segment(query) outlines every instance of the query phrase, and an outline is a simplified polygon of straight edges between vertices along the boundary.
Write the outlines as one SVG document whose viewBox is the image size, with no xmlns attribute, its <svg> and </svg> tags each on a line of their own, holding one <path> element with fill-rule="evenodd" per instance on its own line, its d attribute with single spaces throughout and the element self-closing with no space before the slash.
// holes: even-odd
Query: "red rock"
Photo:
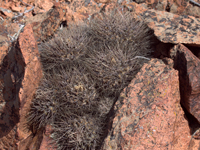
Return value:
<svg viewBox="0 0 200 150">
<path fill-rule="evenodd" d="M 0 47 L 1 51 L 0 58 L 1 58 L 0 63 L 0 106 L 1 104 L 0 113 L 0 117 L 1 115 L 0 122 L 0 143 L 6 139 L 13 137 L 13 130 L 16 126 L 16 125 L 19 121 L 19 101 L 18 96 L 19 88 L 21 84 L 21 79 L 23 79 L 23 75 L 25 64 L 23 63 L 23 59 L 21 55 L 20 50 L 16 47 L 14 47 L 15 43 L 8 45 L 4 41 L 4 45 Z M 7 145 L 1 145 L 3 147 Z"/>
<path fill-rule="evenodd" d="M 181 100 L 182 105 L 186 108 L 189 113 L 190 113 L 200 122 L 200 76 L 200 61 L 188 48 L 181 44 L 177 44 L 179 45 L 175 45 L 170 51 L 170 54 L 173 59 L 174 59 L 175 63 L 175 68 L 179 71 L 180 87 Z"/>
<path fill-rule="evenodd" d="M 172 43 L 176 44 L 181 43 L 192 45 L 196 45 L 200 46 L 200 28 L 197 27 L 200 26 L 200 19 L 196 18 L 192 16 L 182 16 L 177 15 L 167 12 L 161 11 L 157 11 L 152 9 L 148 9 L 148 10 L 140 5 L 137 4 L 133 2 L 131 3 L 126 5 L 129 9 L 133 11 L 136 15 L 137 16 L 143 19 L 147 24 L 154 32 L 155 35 L 161 42 L 166 43 Z"/>
<path fill-rule="evenodd" d="M 24 32 L 20 34 L 19 41 L 19 46 L 16 41 L 11 45 L 6 45 L 6 43 L 1 47 L 0 60 L 1 64 L 0 87 L 0 95 L 1 107 L 0 112 L 1 116 L 0 125 L 1 125 L 0 132 L 0 149 L 6 149 L 13 148 L 17 147 L 17 141 L 20 146 L 20 140 L 24 141 L 28 137 L 32 134 L 28 132 L 24 129 L 25 118 L 24 117 L 30 104 L 33 95 L 37 87 L 42 76 L 42 70 L 41 65 L 39 61 L 39 54 L 36 41 L 35 41 L 31 25 L 29 25 L 24 28 Z"/>
<path fill-rule="evenodd" d="M 4 8 L 0 7 L 0 14 L 3 14 L 7 17 L 12 18 L 14 16 L 13 12 L 5 7 Z"/>
<path fill-rule="evenodd" d="M 136 149 L 138 150 L 157 149 L 168 150 L 166 149 L 182 150 L 186 150 L 189 145 L 191 137 L 190 133 L 190 129 L 187 121 L 184 117 L 184 113 L 180 105 L 179 82 L 178 75 L 178 71 L 174 70 L 173 68 L 166 65 L 160 60 L 156 59 L 152 59 L 149 63 L 144 65 L 141 70 L 131 82 L 129 86 L 120 94 L 120 97 L 114 107 L 115 114 L 111 129 L 109 134 L 105 140 L 103 150 L 128 150 Z M 194 143 L 190 148 L 197 148 L 198 141 L 194 141 Z"/>
<path fill-rule="evenodd" d="M 102 3 L 106 4 L 110 2 L 112 0 L 93 0 L 97 3 Z"/>
<path fill-rule="evenodd" d="M 18 32 L 20 28 L 18 24 L 16 23 L 11 23 L 10 21 L 6 20 L 5 19 L 1 25 L 0 23 L 0 31 L 2 31 L 4 32 L 1 32 L 0 39 L 1 42 L 5 42 L 9 43 L 12 42 L 12 38 L 15 37 L 15 36 Z"/>
<path fill-rule="evenodd" d="M 9 45 L 4 44 L 1 48 L 0 61 L 0 74 L 0 94 L 1 108 L 0 112 L 1 117 L 0 122 L 0 149 L 13 149 L 17 146 L 17 142 L 29 136 L 29 133 L 26 133 L 24 129 L 24 124 L 25 120 L 24 117 L 27 112 L 26 110 L 30 104 L 33 95 L 37 87 L 42 76 L 42 72 L 41 65 L 39 61 L 39 55 L 36 42 L 34 38 L 33 32 L 31 26 L 26 26 L 23 33 L 20 34 L 19 43 L 16 41 Z"/>
<path fill-rule="evenodd" d="M 0 149 L 2 150 L 6 150 L 10 149 L 13 150 L 17 150 L 17 144 L 15 144 L 19 141 L 18 140 L 16 129 L 16 125 L 9 133 L 10 134 L 6 134 L 8 135 L 2 137 L 1 139 L 0 137 Z"/>
<path fill-rule="evenodd" d="M 66 16 L 66 20 L 69 22 L 77 22 L 81 20 L 85 20 L 90 18 L 91 16 L 92 15 L 99 12 L 101 8 L 100 9 L 100 5 L 99 7 L 98 4 L 93 1 L 91 1 L 88 3 L 86 3 L 81 0 L 75 0 L 77 1 L 73 1 L 68 5 L 66 7 L 67 11 Z"/>
<path fill-rule="evenodd" d="M 41 64 L 39 60 L 39 54 L 37 44 L 33 34 L 32 25 L 27 25 L 24 29 L 23 33 L 20 34 L 19 39 L 19 46 L 22 54 L 24 58 L 24 61 L 26 65 L 23 81 L 19 92 L 20 108 L 20 121 L 18 127 L 18 134 L 20 139 L 24 139 L 30 135 L 30 133 L 24 132 L 27 130 L 24 130 L 24 124 L 26 123 L 25 116 L 26 115 L 30 105 L 32 99 L 37 87 L 38 87 L 40 80 L 42 77 L 42 69 Z"/>
<path fill-rule="evenodd" d="M 41 42 L 41 41 L 46 39 L 54 34 L 54 33 L 59 27 L 61 22 L 62 22 L 64 15 L 66 11 L 62 8 L 61 7 L 57 7 L 53 9 L 51 9 L 47 12 L 39 15 L 39 14 L 33 17 L 29 18 L 26 20 L 27 24 L 32 24 L 33 28 L 33 33 L 34 31 L 35 38 L 37 42 Z"/>
<path fill-rule="evenodd" d="M 12 10 L 18 12 L 22 12 L 20 13 L 24 12 L 24 8 L 22 7 L 13 5 L 11 8 Z"/>
<path fill-rule="evenodd" d="M 46 11 L 49 11 L 53 6 L 54 5 L 52 1 L 51 3 L 51 0 L 40 0 L 36 2 L 38 3 L 37 4 L 38 6 Z"/>
<path fill-rule="evenodd" d="M 20 141 L 20 143 L 18 143 L 18 149 L 21 150 L 39 150 L 41 143 L 41 142 L 43 138 L 43 131 L 37 131 L 39 132 L 35 135 L 30 134 L 28 137 L 23 140 Z"/>
<path fill-rule="evenodd" d="M 46 128 L 46 130 L 44 134 L 43 135 L 43 139 L 39 150 L 56 150 L 56 146 L 54 145 L 50 145 L 50 143 L 52 143 L 51 139 L 50 134 L 52 130 L 51 126 L 48 125 Z"/>
</svg>

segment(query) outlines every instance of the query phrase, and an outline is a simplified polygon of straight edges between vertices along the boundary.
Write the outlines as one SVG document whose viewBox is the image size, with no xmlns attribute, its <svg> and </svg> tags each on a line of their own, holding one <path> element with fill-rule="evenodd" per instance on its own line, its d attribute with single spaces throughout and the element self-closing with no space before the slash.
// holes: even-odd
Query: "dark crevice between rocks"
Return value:
<svg viewBox="0 0 200 150">
<path fill-rule="evenodd" d="M 154 54 L 153 53 L 154 58 L 162 59 L 165 64 L 169 66 L 168 62 L 166 58 L 170 58 L 174 60 L 174 64 L 173 68 L 179 71 L 179 80 L 180 98 L 181 107 L 182 107 L 185 114 L 185 118 L 187 119 L 190 130 L 190 134 L 193 135 L 197 129 L 198 130 L 200 128 L 200 124 L 196 118 L 191 114 L 188 112 L 189 108 L 186 108 L 184 107 L 189 105 L 185 104 L 189 101 L 189 97 L 191 93 L 191 88 L 189 83 L 189 79 L 187 71 L 187 61 L 185 58 L 184 53 L 180 53 L 178 50 L 175 55 L 177 57 L 173 58 L 170 55 L 170 51 L 175 45 L 176 44 L 158 42 L 157 43 Z M 187 48 L 191 50 L 193 54 L 199 58 L 200 58 L 200 47 L 197 47 L 185 45 Z"/>
<path fill-rule="evenodd" d="M 161 59 L 167 58 L 170 58 L 169 53 L 170 49 L 175 45 L 170 43 L 164 43 L 160 42 L 156 44 L 158 45 L 155 46 L 155 51 L 153 55 L 155 59 L 156 58 Z"/>
<path fill-rule="evenodd" d="M 190 132 L 191 136 L 199 127 L 200 129 L 200 124 L 196 118 L 191 114 L 190 114 L 188 110 L 191 109 L 186 107 L 190 105 L 186 104 L 188 103 L 190 95 L 191 95 L 191 87 L 189 81 L 189 79 L 187 71 L 187 61 L 184 55 L 184 53 L 177 51 L 176 57 L 174 59 L 174 69 L 175 69 L 179 71 L 179 80 L 180 98 L 181 98 L 180 101 L 182 107 L 185 114 L 185 118 L 187 119 L 189 127 L 190 127 Z"/>
<path fill-rule="evenodd" d="M 166 12 L 170 12 L 171 7 L 170 9 L 170 3 L 171 2 L 167 1 L 167 5 L 165 9 Z"/>
<path fill-rule="evenodd" d="M 66 19 L 64 22 L 63 20 L 60 24 L 60 28 L 61 27 L 65 28 L 68 27 Z"/>
<path fill-rule="evenodd" d="M 198 58 L 200 59 L 200 47 L 193 46 L 187 45 L 183 45 L 185 46 Z"/>
<path fill-rule="evenodd" d="M 4 108 L 1 112 L 1 120 L 0 127 L 3 132 L 0 133 L 0 138 L 1 138 L 8 134 L 16 125 L 19 121 L 19 110 L 20 106 L 19 95 L 19 91 L 22 84 L 22 81 L 24 77 L 25 68 L 25 64 L 23 56 L 19 47 L 19 43 L 17 42 L 13 42 L 15 43 L 12 43 L 8 50 L 9 50 L 8 54 L 5 56 L 0 67 L 0 75 L 1 89 L 3 94 L 1 96 L 1 101 L 5 102 L 5 106 Z"/>
<path fill-rule="evenodd" d="M 194 116 L 189 113 L 183 105 L 181 105 L 183 109 L 184 113 L 185 112 L 184 116 L 185 118 L 188 122 L 188 124 L 190 128 L 190 134 L 193 135 L 195 131 L 199 129 L 200 127 L 200 125 L 198 121 Z"/>
</svg>

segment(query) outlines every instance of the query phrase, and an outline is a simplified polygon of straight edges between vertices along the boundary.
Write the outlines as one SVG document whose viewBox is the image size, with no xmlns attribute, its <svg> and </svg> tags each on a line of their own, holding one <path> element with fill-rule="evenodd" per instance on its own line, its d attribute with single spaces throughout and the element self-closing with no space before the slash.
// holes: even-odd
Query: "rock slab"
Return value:
<svg viewBox="0 0 200 150">
<path fill-rule="evenodd" d="M 129 86 L 122 92 L 119 99 L 114 107 L 115 115 L 110 132 L 105 141 L 103 148 L 103 150 L 135 150 L 160 149 L 165 150 L 169 149 L 180 150 L 180 149 L 185 150 L 187 149 L 191 138 L 190 131 L 188 123 L 184 117 L 184 113 L 181 107 L 180 102 L 179 85 L 178 72 L 171 67 L 163 63 L 162 60 L 153 59 L 147 64 L 145 64 L 141 70 L 137 75 L 131 82 Z M 168 62 L 172 64 L 172 59 Z M 190 148 L 195 148 L 195 144 Z"/>
<path fill-rule="evenodd" d="M 200 61 L 188 48 L 181 44 L 177 44 L 179 45 L 175 45 L 170 51 L 170 55 L 174 60 L 174 67 L 179 71 L 180 85 L 181 103 L 187 110 L 190 113 L 200 122 L 200 76 Z"/>
</svg>

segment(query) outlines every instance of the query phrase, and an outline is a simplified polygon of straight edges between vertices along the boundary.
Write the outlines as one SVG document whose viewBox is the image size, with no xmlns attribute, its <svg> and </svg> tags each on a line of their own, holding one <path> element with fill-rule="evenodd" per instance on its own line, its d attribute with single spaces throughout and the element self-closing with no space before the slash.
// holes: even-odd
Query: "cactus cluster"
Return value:
<svg viewBox="0 0 200 150">
<path fill-rule="evenodd" d="M 78 59 L 86 53 L 85 48 L 87 47 L 83 46 L 88 43 L 87 33 L 87 29 L 85 24 L 81 23 L 78 25 L 70 25 L 69 30 L 66 29 L 59 33 L 58 37 L 54 38 L 48 42 L 44 43 L 40 45 L 39 46 L 41 60 L 43 67 L 44 72 L 51 74 L 53 73 L 51 72 L 58 72 L 61 70 L 72 67 L 76 64 L 80 64 L 80 59 Z"/>
<path fill-rule="evenodd" d="M 114 15 L 110 14 L 96 19 L 91 21 L 89 28 L 89 34 L 90 40 L 87 46 L 87 52 L 83 62 L 88 69 L 96 83 L 96 87 L 103 95 L 110 96 L 114 96 L 122 90 L 132 80 L 134 76 L 139 70 L 151 52 L 151 32 L 146 25 L 142 22 L 137 20 L 129 13 L 123 14 L 117 13 Z"/>
<path fill-rule="evenodd" d="M 152 34 L 144 23 L 135 19 L 129 12 L 123 13 L 117 12 L 115 13 L 105 14 L 101 17 L 96 17 L 87 24 L 71 25 L 52 40 L 39 46 L 40 48 L 41 61 L 43 66 L 44 77 L 39 87 L 36 92 L 29 111 L 27 115 L 27 127 L 34 133 L 50 124 L 53 128 L 51 137 L 58 150 L 96 150 L 100 145 L 105 132 L 106 122 L 110 111 L 121 90 L 126 87 L 150 55 L 151 49 L 151 42 Z"/>
</svg>

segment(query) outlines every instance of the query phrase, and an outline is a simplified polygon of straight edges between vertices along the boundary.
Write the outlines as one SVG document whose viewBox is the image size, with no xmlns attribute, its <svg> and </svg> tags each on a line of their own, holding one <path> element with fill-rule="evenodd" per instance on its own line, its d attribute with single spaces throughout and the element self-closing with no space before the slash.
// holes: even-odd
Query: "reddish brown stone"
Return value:
<svg viewBox="0 0 200 150">
<path fill-rule="evenodd" d="M 12 11 L 8 9 L 2 8 L 0 8 L 0 12 L 1 16 L 2 14 L 7 17 L 12 18 L 14 15 Z"/>
<path fill-rule="evenodd" d="M 200 27 L 199 29 L 200 23 L 200 19 L 196 18 L 192 16 L 181 16 L 166 12 L 162 11 L 158 11 L 151 9 L 146 9 L 140 5 L 137 4 L 133 2 L 132 3 L 125 5 L 137 15 L 135 16 L 140 16 L 154 32 L 155 36 L 161 41 L 165 43 L 175 43 L 173 44 L 181 43 L 200 46 Z"/>
<path fill-rule="evenodd" d="M 26 138 L 20 141 L 20 143 L 18 143 L 18 150 L 39 150 L 43 137 L 43 131 L 41 130 L 39 131 L 38 131 L 36 135 L 33 135 L 31 134 Z"/>
<path fill-rule="evenodd" d="M 37 3 L 37 7 L 38 7 L 45 10 L 45 11 L 49 11 L 53 6 L 53 4 L 52 0 L 38 0 Z"/>
<path fill-rule="evenodd" d="M 16 126 L 9 132 L 10 133 L 0 139 L 0 149 L 2 150 L 6 150 L 10 149 L 13 150 L 17 150 L 17 145 L 18 139 L 17 135 Z"/>
<path fill-rule="evenodd" d="M 22 55 L 23 55 L 26 66 L 26 68 L 24 74 L 24 78 L 19 92 L 20 108 L 20 121 L 18 127 L 18 134 L 20 139 L 23 139 L 29 136 L 31 134 L 24 131 L 27 131 L 25 130 L 24 129 L 24 124 L 26 123 L 25 116 L 30 105 L 32 99 L 37 87 L 38 87 L 40 80 L 42 77 L 42 69 L 41 64 L 39 60 L 39 54 L 37 44 L 33 34 L 32 25 L 27 25 L 24 29 L 23 33 L 20 34 L 19 41 L 19 45 Z"/>
<path fill-rule="evenodd" d="M 36 41 L 35 41 L 31 25 L 29 25 L 24 28 L 24 32 L 20 34 L 19 41 L 19 45 L 15 42 L 8 47 L 4 44 L 1 48 L 1 53 L 0 60 L 1 64 L 0 77 L 1 84 L 0 89 L 0 95 L 1 107 L 0 112 L 1 118 L 0 122 L 1 126 L 0 131 L 0 149 L 11 149 L 9 148 L 15 149 L 17 145 L 17 141 L 25 139 L 31 135 L 31 133 L 27 133 L 24 129 L 24 125 L 25 121 L 24 117 L 27 112 L 28 107 L 30 104 L 33 95 L 37 87 L 42 76 L 42 72 L 41 65 L 39 61 L 39 53 L 37 47 Z"/>
<path fill-rule="evenodd" d="M 129 86 L 122 92 L 119 99 L 113 108 L 116 113 L 112 125 L 112 127 L 109 134 L 105 140 L 104 146 L 103 150 L 134 150 L 132 149 L 141 150 L 161 149 L 164 150 L 170 149 L 179 150 L 185 150 L 188 148 L 191 138 L 190 131 L 187 120 L 184 117 L 184 113 L 180 105 L 179 82 L 178 75 L 178 71 L 174 70 L 173 68 L 166 65 L 160 60 L 156 59 L 152 59 L 149 63 L 144 65 L 141 70 L 131 82 Z M 198 141 L 194 141 L 195 144 L 190 149 L 197 148 Z"/>
<path fill-rule="evenodd" d="M 93 0 L 97 3 L 102 3 L 106 4 L 110 2 L 112 0 Z"/>
<path fill-rule="evenodd" d="M 187 48 L 183 45 L 182 44 L 178 44 L 173 47 L 170 52 L 171 57 L 173 58 L 175 63 L 175 67 L 179 72 L 180 86 L 181 102 L 184 107 L 200 122 L 200 60 Z"/>
<path fill-rule="evenodd" d="M 18 140 L 17 128 L 17 124 L 19 121 L 20 116 L 19 115 L 19 109 L 20 105 L 19 100 L 19 91 L 24 75 L 25 66 L 24 59 L 20 50 L 18 46 L 17 42 L 14 42 L 9 44 L 9 42 L 3 41 L 2 43 L 1 41 L 0 54 L 0 149 L 4 150 L 5 149 L 15 149 L 17 145 L 16 144 Z"/>
<path fill-rule="evenodd" d="M 21 85 L 21 83 L 23 79 L 25 63 L 24 63 L 22 55 L 19 48 L 18 48 L 16 43 L 11 43 L 8 48 L 6 44 L 1 47 L 1 54 L 0 59 L 1 57 L 0 64 L 0 106 L 1 104 L 0 113 L 0 144 L 6 138 L 7 138 L 14 134 L 11 134 L 12 130 L 16 127 L 16 125 L 19 121 L 19 89 Z M 6 136 L 5 138 L 3 137 Z"/>
<path fill-rule="evenodd" d="M 19 6 L 12 5 L 11 8 L 13 11 L 18 12 L 22 12 L 20 13 L 24 12 L 24 8 Z"/>
<path fill-rule="evenodd" d="M 54 34 L 54 33 L 59 27 L 61 22 L 62 22 L 64 15 L 66 11 L 62 8 L 61 7 L 57 7 L 52 9 L 51 9 L 47 12 L 27 19 L 27 24 L 32 24 L 33 28 L 33 33 L 34 31 L 35 38 L 37 42 L 41 42 L 41 41 L 46 39 Z"/>
<path fill-rule="evenodd" d="M 77 1 L 72 1 L 70 4 L 66 6 L 67 11 L 66 16 L 66 20 L 69 22 L 73 22 L 71 21 L 77 22 L 81 20 L 91 19 L 89 18 L 94 14 L 99 12 L 101 8 L 102 5 L 100 6 L 96 3 L 94 1 L 90 1 L 89 3 L 84 2 L 86 1 L 80 0 L 75 0 Z"/>
<path fill-rule="evenodd" d="M 5 19 L 2 23 L 1 25 L 0 23 L 0 34 L 1 32 L 0 37 L 0 45 L 4 45 L 4 44 L 8 45 L 5 43 L 11 43 L 14 38 L 18 32 L 20 28 L 18 24 L 16 23 L 11 23 L 10 21 L 6 20 Z"/>
<path fill-rule="evenodd" d="M 52 131 L 51 125 L 50 127 L 49 124 L 46 128 L 46 130 L 44 134 L 43 135 L 43 139 L 39 150 L 56 150 L 56 148 L 55 144 L 52 144 L 52 141 L 50 135 Z"/>
<path fill-rule="evenodd" d="M 148 1 L 146 0 L 145 3 L 148 4 L 148 7 L 154 9 L 162 11 L 167 11 L 175 14 L 182 15 L 189 15 L 200 18 L 200 8 L 194 4 L 188 1 L 184 0 L 154 0 L 150 1 L 148 0 Z M 200 3 L 200 1 L 199 0 L 195 0 L 195 2 Z"/>
</svg>

